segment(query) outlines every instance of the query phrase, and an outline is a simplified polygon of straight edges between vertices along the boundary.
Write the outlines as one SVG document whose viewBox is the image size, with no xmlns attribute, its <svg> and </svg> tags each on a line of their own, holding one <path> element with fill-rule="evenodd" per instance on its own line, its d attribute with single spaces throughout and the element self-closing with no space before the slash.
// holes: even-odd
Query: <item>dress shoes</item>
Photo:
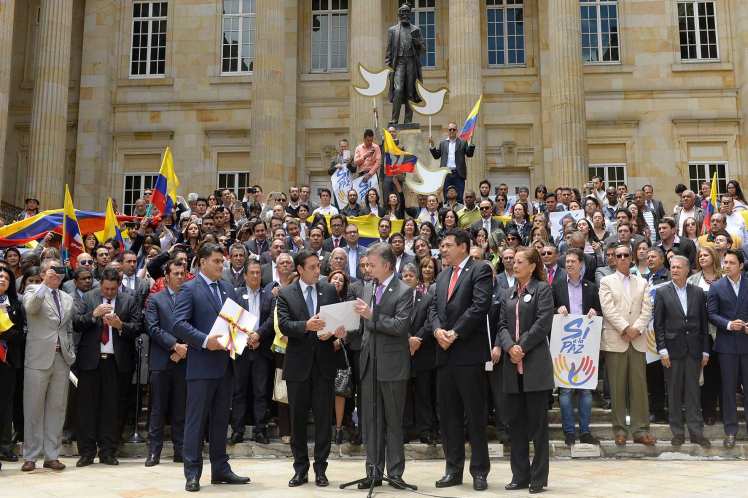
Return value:
<svg viewBox="0 0 748 498">
<path fill-rule="evenodd" d="M 251 481 L 249 477 L 243 477 L 236 475 L 233 471 L 229 470 L 227 473 L 219 475 L 211 476 L 211 484 L 219 484 L 240 485 L 247 484 Z"/>
<path fill-rule="evenodd" d="M 675 435 L 671 440 L 671 445 L 676 447 L 680 447 L 684 444 L 685 440 L 684 436 L 680 435 Z"/>
<path fill-rule="evenodd" d="M 463 483 L 463 477 L 461 473 L 456 473 L 454 474 L 447 474 L 435 483 L 436 488 L 443 488 L 460 485 Z"/>
<path fill-rule="evenodd" d="M 316 474 L 315 481 L 316 486 L 321 487 L 325 487 L 329 486 L 329 481 L 326 476 L 324 472 L 321 472 Z"/>
<path fill-rule="evenodd" d="M 36 469 L 34 461 L 25 461 L 21 467 L 21 471 L 26 472 L 30 472 Z"/>
<path fill-rule="evenodd" d="M 229 445 L 233 445 L 244 442 L 244 437 L 243 433 L 235 432 L 235 434 L 234 432 L 229 440 Z"/>
<path fill-rule="evenodd" d="M 711 447 L 711 442 L 706 438 L 702 435 L 691 435 L 690 438 L 691 443 L 696 444 L 706 449 Z"/>
<path fill-rule="evenodd" d="M 297 487 L 307 483 L 308 481 L 308 476 L 305 472 L 304 474 L 297 473 L 289 480 L 288 485 L 290 487 Z"/>
<path fill-rule="evenodd" d="M 529 487 L 529 483 L 518 483 L 520 482 L 511 481 L 511 482 L 505 485 L 504 489 L 508 491 L 515 491 L 519 490 L 526 489 Z"/>
<path fill-rule="evenodd" d="M 12 450 L 8 449 L 5 450 L 1 452 L 0 453 L 0 460 L 10 462 L 16 462 L 18 461 L 18 457 Z"/>
<path fill-rule="evenodd" d="M 723 442 L 724 447 L 728 449 L 731 449 L 735 447 L 736 441 L 736 436 L 734 435 L 730 435 L 726 436 Z"/>
<path fill-rule="evenodd" d="M 473 477 L 473 489 L 477 491 L 483 491 L 487 489 L 487 477 L 483 475 L 477 475 Z"/>
<path fill-rule="evenodd" d="M 427 445 L 431 446 L 435 445 L 434 439 L 433 438 L 431 434 L 427 432 L 423 432 L 419 437 L 420 442 Z"/>
<path fill-rule="evenodd" d="M 529 486 L 529 493 L 532 494 L 537 494 L 543 492 L 545 487 L 547 486 L 547 483 L 531 483 Z"/>
<path fill-rule="evenodd" d="M 370 489 L 372 485 L 372 480 L 371 478 L 367 478 L 363 481 L 358 483 L 357 488 L 360 490 Z M 382 486 L 382 480 L 380 479 L 375 479 L 374 482 L 374 487 L 377 487 Z"/>
<path fill-rule="evenodd" d="M 152 467 L 159 464 L 160 463 L 160 459 L 159 455 L 154 454 L 150 454 L 147 458 L 145 462 L 145 467 Z"/>
<path fill-rule="evenodd" d="M 99 458 L 99 462 L 106 465 L 115 466 L 119 465 L 119 462 L 116 457 L 112 456 L 100 456 Z"/>
<path fill-rule="evenodd" d="M 254 434 L 254 441 L 258 443 L 258 444 L 262 444 L 265 445 L 270 443 L 270 441 L 266 433 L 261 431 Z"/>
<path fill-rule="evenodd" d="M 48 461 L 45 461 L 42 467 L 53 470 L 58 471 L 64 470 L 66 467 L 63 463 L 58 460 L 52 460 Z"/>
<path fill-rule="evenodd" d="M 185 490 L 188 492 L 196 492 L 200 491 L 200 487 L 199 480 L 198 478 L 189 478 L 186 482 L 185 486 Z"/>
<path fill-rule="evenodd" d="M 646 445 L 644 446 L 655 446 L 656 444 L 656 438 L 650 434 L 645 434 L 634 438 L 634 443 Z"/>
<path fill-rule="evenodd" d="M 81 456 L 78 460 L 76 464 L 76 467 L 85 467 L 90 465 L 94 463 L 94 458 L 90 456 Z"/>
<path fill-rule="evenodd" d="M 388 484 L 392 487 L 400 490 L 409 489 L 409 487 L 408 486 L 400 476 L 388 476 Z"/>
<path fill-rule="evenodd" d="M 569 447 L 573 446 L 576 442 L 576 438 L 574 433 L 566 433 L 565 436 L 565 445 Z"/>
</svg>

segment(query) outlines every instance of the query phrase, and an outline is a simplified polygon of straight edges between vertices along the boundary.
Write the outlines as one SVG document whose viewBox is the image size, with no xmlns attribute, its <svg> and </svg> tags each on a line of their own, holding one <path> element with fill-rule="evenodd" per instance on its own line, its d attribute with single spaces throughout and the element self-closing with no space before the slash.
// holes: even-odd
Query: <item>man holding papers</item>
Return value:
<svg viewBox="0 0 748 498">
<path fill-rule="evenodd" d="M 326 331 L 326 324 L 319 316 L 320 307 L 339 302 L 335 288 L 330 284 L 319 282 L 320 264 L 318 254 L 306 249 L 296 254 L 294 261 L 299 278 L 296 282 L 280 290 L 277 299 L 277 312 L 279 328 L 282 334 L 288 338 L 283 373 L 287 386 L 291 425 L 291 447 L 294 458 L 294 475 L 289 482 L 290 488 L 308 483 L 309 458 L 307 448 L 307 421 L 310 407 L 314 416 L 315 429 L 314 466 L 316 485 L 322 487 L 330 485 L 326 476 L 327 460 L 331 447 L 331 429 L 333 418 L 334 380 L 336 372 L 336 363 L 332 337 L 345 337 L 345 329 L 339 327 L 334 334 Z"/>
<path fill-rule="evenodd" d="M 369 489 L 373 480 L 375 485 L 381 485 L 386 455 L 387 475 L 393 487 L 406 489 L 402 477 L 405 465 L 403 438 L 403 418 L 411 360 L 409 344 L 410 316 L 413 308 L 412 293 L 409 287 L 395 275 L 396 259 L 391 247 L 384 243 L 377 243 L 369 248 L 367 254 L 370 272 L 375 284 L 364 289 L 364 298 L 358 298 L 355 304 L 357 313 L 362 317 L 362 348 L 360 356 L 363 420 L 367 457 L 367 480 L 358 485 L 359 489 Z M 374 413 L 374 395 L 377 409 Z M 372 378 L 376 370 L 376 378 Z"/>
<path fill-rule="evenodd" d="M 187 400 L 183 457 L 187 491 L 200 491 L 199 481 L 202 471 L 202 444 L 206 423 L 210 423 L 208 430 L 210 444 L 211 482 L 215 484 L 247 484 L 251 479 L 238 476 L 232 472 L 226 451 L 226 439 L 233 388 L 232 369 L 229 365 L 229 356 L 217 335 L 209 335 L 225 301 L 229 298 L 239 302 L 231 285 L 221 279 L 224 259 L 222 248 L 218 244 L 206 243 L 198 251 L 200 272 L 196 278 L 184 284 L 176 299 L 174 336 L 188 344 L 186 380 L 187 386 Z"/>
</svg>

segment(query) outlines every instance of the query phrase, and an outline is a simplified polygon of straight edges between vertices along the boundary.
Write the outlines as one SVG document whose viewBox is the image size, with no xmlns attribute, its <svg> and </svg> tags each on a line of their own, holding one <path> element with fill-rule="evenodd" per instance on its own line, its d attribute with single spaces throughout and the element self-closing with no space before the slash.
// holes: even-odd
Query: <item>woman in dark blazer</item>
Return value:
<svg viewBox="0 0 748 498">
<path fill-rule="evenodd" d="M 381 204 L 379 194 L 377 190 L 371 187 L 367 192 L 362 204 L 363 206 L 361 213 L 365 215 L 373 214 L 381 218 L 384 217 L 385 211 Z"/>
<path fill-rule="evenodd" d="M 515 252 L 514 265 L 515 286 L 507 291 L 501 309 L 499 323 L 499 334 L 494 346 L 494 357 L 501 349 L 505 354 L 501 364 L 504 390 L 508 403 L 511 444 L 511 457 L 512 481 L 504 487 L 508 490 L 515 490 L 529 487 L 530 493 L 540 493 L 547 484 L 549 469 L 549 441 L 547 411 L 549 395 L 554 386 L 553 368 L 548 339 L 553 320 L 554 308 L 552 291 L 546 280 L 544 268 L 537 250 L 530 248 L 520 248 Z M 534 456 L 531 464 L 529 458 L 529 443 L 531 439 L 534 447 Z"/>
<path fill-rule="evenodd" d="M 3 265 L 0 269 L 0 307 L 5 310 L 0 312 L 7 314 L 10 323 L 5 324 L 10 327 L 0 334 L 0 385 L 4 387 L 0 391 L 0 459 L 14 462 L 19 459 L 13 450 L 14 445 L 11 439 L 11 424 L 13 419 L 15 391 L 17 384 L 16 376 L 23 367 L 25 338 L 24 332 L 25 322 L 25 313 L 16 291 L 15 276 L 11 269 Z M 23 433 L 23 426 L 16 429 L 19 433 Z"/>
</svg>

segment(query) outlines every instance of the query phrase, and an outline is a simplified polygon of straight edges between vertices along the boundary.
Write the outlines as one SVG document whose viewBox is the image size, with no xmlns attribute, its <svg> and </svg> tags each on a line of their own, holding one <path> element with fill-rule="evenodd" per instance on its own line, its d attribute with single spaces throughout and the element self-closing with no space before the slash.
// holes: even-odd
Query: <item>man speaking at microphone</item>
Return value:
<svg viewBox="0 0 748 498">
<path fill-rule="evenodd" d="M 358 485 L 359 489 L 368 489 L 374 479 L 374 485 L 381 485 L 386 455 L 387 473 L 391 486 L 404 490 L 406 486 L 402 479 L 405 465 L 402 424 L 408 380 L 410 376 L 410 357 L 409 340 L 410 317 L 413 307 L 412 290 L 394 274 L 396 259 L 390 245 L 378 242 L 367 250 L 368 263 L 374 285 L 366 288 L 363 299 L 359 298 L 355 305 L 355 310 L 362 318 L 362 346 L 360 358 L 363 421 L 367 458 L 367 480 Z M 372 466 L 376 468 L 372 476 Z M 372 307 L 372 293 L 374 298 Z"/>
<path fill-rule="evenodd" d="M 188 344 L 186 380 L 187 394 L 183 456 L 187 491 L 195 492 L 200 490 L 199 482 L 202 471 L 202 442 L 205 432 L 205 425 L 209 422 L 208 433 L 210 444 L 211 484 L 247 484 L 251 479 L 238 476 L 232 472 L 226 450 L 226 440 L 233 389 L 233 377 L 228 354 L 218 340 L 218 336 L 208 335 L 226 299 L 230 298 L 239 303 L 232 285 L 221 280 L 224 260 L 222 248 L 218 244 L 206 243 L 198 251 L 200 273 L 197 277 L 183 285 L 176 298 L 173 335 Z"/>
</svg>

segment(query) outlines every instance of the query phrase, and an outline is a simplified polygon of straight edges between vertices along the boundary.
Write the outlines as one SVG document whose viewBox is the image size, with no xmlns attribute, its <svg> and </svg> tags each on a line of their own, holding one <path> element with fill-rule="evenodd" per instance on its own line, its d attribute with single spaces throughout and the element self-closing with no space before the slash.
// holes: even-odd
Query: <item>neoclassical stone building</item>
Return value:
<svg viewBox="0 0 748 498">
<path fill-rule="evenodd" d="M 382 68 L 386 28 L 395 23 L 398 0 L 0 0 L 0 174 L 3 200 L 19 206 L 27 193 L 40 198 L 44 208 L 61 206 L 64 182 L 72 186 L 77 207 L 101 209 L 111 193 L 126 209 L 156 174 L 164 145 L 171 145 L 184 194 L 260 182 L 269 190 L 285 188 L 289 183 L 327 184 L 326 164 L 340 137 L 359 141 L 364 128 L 372 126 L 372 101 L 352 91 L 352 83 L 361 84 L 356 67 Z M 479 150 L 470 164 L 469 184 L 476 186 L 483 177 L 512 186 L 580 184 L 593 172 L 635 188 L 649 182 L 670 202 L 675 182 L 694 183 L 717 171 L 721 178 L 745 179 L 748 142 L 745 117 L 748 110 L 748 0 L 409 0 L 429 48 L 423 59 L 426 88 L 449 87 L 448 105 L 434 120 L 436 138 L 444 132 L 449 119 L 461 123 L 480 94 L 485 98 L 475 141 Z M 377 102 L 380 116 L 389 116 L 391 106 L 381 97 Z"/>
</svg>

